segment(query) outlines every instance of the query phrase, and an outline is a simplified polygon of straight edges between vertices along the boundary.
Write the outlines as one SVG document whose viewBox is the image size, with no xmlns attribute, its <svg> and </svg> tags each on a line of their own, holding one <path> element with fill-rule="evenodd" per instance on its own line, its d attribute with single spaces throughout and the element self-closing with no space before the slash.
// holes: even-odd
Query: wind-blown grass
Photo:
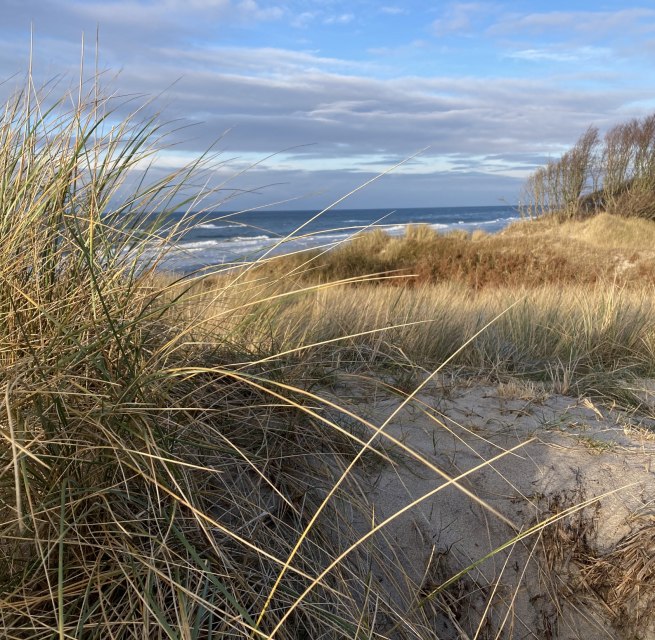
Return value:
<svg viewBox="0 0 655 640">
<path fill-rule="evenodd" d="M 249 348 L 250 356 L 278 366 L 303 366 L 319 381 L 343 371 L 382 374 L 411 383 L 419 373 L 439 367 L 446 361 L 469 375 L 516 376 L 552 383 L 558 392 L 604 394 L 612 387 L 617 391 L 635 377 L 652 377 L 655 372 L 655 335 L 651 286 L 621 289 L 609 282 L 591 287 L 547 285 L 535 288 L 492 288 L 476 293 L 461 285 L 450 283 L 397 287 L 393 279 L 376 283 L 344 284 L 327 288 L 301 288 L 281 293 L 279 280 L 270 286 L 277 288 L 277 297 L 240 311 L 236 303 L 228 314 L 205 293 L 198 291 L 192 299 L 206 301 L 206 306 L 196 305 L 205 318 L 206 340 L 219 327 Z M 461 345 L 494 318 L 498 319 L 460 351 Z M 250 286 L 264 286 L 260 280 Z"/>
<path fill-rule="evenodd" d="M 211 192 L 189 193 L 188 186 L 206 160 L 160 178 L 132 180 L 154 157 L 163 131 L 155 120 L 140 121 L 139 110 L 119 118 L 124 106 L 99 97 L 96 89 L 48 104 L 29 86 L 6 107 L 0 126 L 0 433 L 0 627 L 7 638 L 333 638 L 434 637 L 436 585 L 427 595 L 403 570 L 404 559 L 385 535 L 386 525 L 425 499 L 453 485 L 494 516 L 499 515 L 460 484 L 474 469 L 453 477 L 384 430 L 397 411 L 378 426 L 320 394 L 336 370 L 374 361 L 395 371 L 404 363 L 433 367 L 425 383 L 446 363 L 482 368 L 524 366 L 530 375 L 542 375 L 554 361 L 575 362 L 576 371 L 625 366 L 651 371 L 653 338 L 642 320 L 652 309 L 627 292 L 559 308 L 553 323 L 554 293 L 507 299 L 431 284 L 402 288 L 369 283 L 373 271 L 394 282 L 397 261 L 308 277 L 307 255 L 296 256 L 280 271 L 274 261 L 199 281 L 163 276 L 156 271 L 168 247 L 196 217 L 190 214 L 178 228 L 166 226 L 167 213 L 187 206 L 197 209 Z M 406 459 L 439 482 L 384 521 L 378 522 L 369 495 L 371 469 L 402 464 Z M 406 241 L 418 244 L 435 240 L 419 228 Z M 406 396 L 403 407 L 421 390 L 418 384 Z"/>
<path fill-rule="evenodd" d="M 411 225 L 403 236 L 391 236 L 380 230 L 360 234 L 354 240 L 331 251 L 310 251 L 280 258 L 258 266 L 255 270 L 261 277 L 288 280 L 292 277 L 303 282 L 326 282 L 372 274 L 396 275 L 395 284 L 412 285 L 427 283 L 459 283 L 476 290 L 497 287 L 521 288 L 548 285 L 587 285 L 612 281 L 627 288 L 655 282 L 655 261 L 652 249 L 655 238 L 654 225 L 649 221 L 601 214 L 589 219 L 556 224 L 548 218 L 518 223 L 498 234 L 455 232 L 441 234 L 424 225 Z"/>
<path fill-rule="evenodd" d="M 152 157 L 160 130 L 155 121 L 138 121 L 138 113 L 116 122 L 111 100 L 69 101 L 69 96 L 46 110 L 43 102 L 30 88 L 7 106 L 0 128 L 0 314 L 0 371 L 3 393 L 0 553 L 0 625 L 6 638 L 86 637 L 263 637 L 254 613 L 265 605 L 268 584 L 282 565 L 322 490 L 362 440 L 346 430 L 331 430 L 325 419 L 302 411 L 291 387 L 269 392 L 255 371 L 227 370 L 217 355 L 189 346 L 191 327 L 175 320 L 170 308 L 179 292 L 152 280 L 157 261 L 178 229 L 161 230 L 167 211 L 184 206 L 183 186 L 198 165 L 153 181 L 144 180 L 125 196 L 133 172 Z M 334 579 L 318 586 L 295 613 L 283 637 L 315 637 L 319 628 L 343 630 L 361 617 L 361 590 Z M 267 614 L 275 620 L 324 563 L 333 542 L 316 526 L 304 541 Z M 349 504 L 357 504 L 357 487 L 343 482 Z M 329 522 L 347 530 L 347 524 L 332 508 Z"/>
<path fill-rule="evenodd" d="M 0 627 L 7 638 L 164 638 L 273 637 L 283 638 L 378 637 L 378 617 L 403 628 L 421 623 L 423 608 L 409 611 L 381 596 L 369 566 L 402 566 L 361 539 L 360 524 L 370 517 L 364 481 L 356 475 L 357 463 L 391 463 L 389 456 L 373 443 L 380 430 L 353 415 L 342 425 L 333 417 L 336 407 L 307 392 L 294 371 L 268 368 L 254 358 L 237 332 L 215 332 L 211 345 L 197 343 L 207 319 L 186 312 L 179 300 L 187 284 L 154 275 L 167 246 L 183 229 L 162 227 L 168 212 L 192 202 L 195 208 L 206 194 L 184 195 L 188 181 L 203 162 L 153 181 L 145 176 L 129 191 L 133 175 L 153 158 L 161 130 L 155 120 L 140 121 L 138 112 L 120 119 L 111 99 L 99 99 L 94 85 L 89 95 L 47 103 L 30 84 L 6 108 L 0 126 L 0 378 L 2 385 L 2 470 L 0 474 Z M 228 287 L 215 295 L 229 305 L 232 293 Z"/>
</svg>

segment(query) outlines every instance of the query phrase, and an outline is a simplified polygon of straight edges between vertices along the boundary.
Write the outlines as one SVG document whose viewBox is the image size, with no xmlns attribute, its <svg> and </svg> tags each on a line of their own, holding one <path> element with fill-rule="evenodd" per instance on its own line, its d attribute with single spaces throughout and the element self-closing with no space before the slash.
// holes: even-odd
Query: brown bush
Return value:
<svg viewBox="0 0 655 640">
<path fill-rule="evenodd" d="M 603 216 L 583 222 L 571 221 L 565 225 L 550 225 L 541 220 L 516 226 L 499 234 L 472 237 L 468 234 L 440 234 L 425 225 L 410 227 L 404 237 L 392 237 L 378 231 L 360 236 L 350 243 L 321 254 L 317 251 L 277 259 L 264 266 L 255 268 L 254 273 L 265 271 L 267 275 L 281 277 L 292 273 L 305 282 L 324 282 L 371 276 L 377 278 L 386 276 L 384 282 L 404 286 L 445 282 L 459 283 L 475 289 L 491 287 L 532 287 L 547 284 L 589 284 L 608 279 L 628 287 L 636 283 L 655 282 L 655 262 L 648 239 L 655 234 L 650 222 L 635 220 L 631 222 L 614 216 Z"/>
</svg>

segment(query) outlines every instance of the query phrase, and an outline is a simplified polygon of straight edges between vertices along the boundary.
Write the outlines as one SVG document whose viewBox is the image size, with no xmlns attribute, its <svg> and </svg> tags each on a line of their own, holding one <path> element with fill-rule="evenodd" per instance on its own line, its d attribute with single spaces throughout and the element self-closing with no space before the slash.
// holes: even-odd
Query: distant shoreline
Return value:
<svg viewBox="0 0 655 640">
<path fill-rule="evenodd" d="M 357 234 L 375 229 L 381 229 L 392 236 L 402 236 L 409 225 L 426 225 L 439 232 L 462 230 L 469 232 L 480 230 L 490 233 L 499 231 L 520 218 L 516 206 L 505 205 L 484 207 L 449 207 L 386 209 L 347 209 L 331 210 L 318 217 L 316 211 L 302 210 L 293 211 L 277 210 L 240 213 L 226 212 L 213 212 L 201 217 L 166 258 L 163 268 L 186 273 L 215 265 L 253 260 L 268 252 L 274 255 L 342 244 Z"/>
</svg>

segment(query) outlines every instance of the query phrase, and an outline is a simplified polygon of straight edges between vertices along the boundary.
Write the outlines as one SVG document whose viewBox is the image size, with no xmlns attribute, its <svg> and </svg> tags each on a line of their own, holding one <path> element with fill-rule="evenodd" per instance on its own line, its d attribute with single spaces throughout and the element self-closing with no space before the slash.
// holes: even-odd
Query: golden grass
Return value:
<svg viewBox="0 0 655 640">
<path fill-rule="evenodd" d="M 506 236 L 519 235 L 528 235 L 532 237 L 551 241 L 580 243 L 594 247 L 618 251 L 639 252 L 652 252 L 655 245 L 655 226 L 651 221 L 641 218 L 627 218 L 603 212 L 581 220 L 570 220 L 562 223 L 547 217 L 529 221 L 523 221 L 515 223 L 501 233 Z"/>
<path fill-rule="evenodd" d="M 3 386 L 0 491 L 0 624 L 5 638 L 268 637 L 267 632 L 341 547 L 329 534 L 336 527 L 352 539 L 351 527 L 331 503 L 322 509 L 324 524 L 305 531 L 306 522 L 352 457 L 361 453 L 362 437 L 305 407 L 286 374 L 276 376 L 272 389 L 263 369 L 228 366 L 241 353 L 226 335 L 220 349 L 205 350 L 193 344 L 194 326 L 173 311 L 180 283 L 153 277 L 157 262 L 180 229 L 163 230 L 166 212 L 186 205 L 181 188 L 199 166 L 140 184 L 117 201 L 132 170 L 148 161 L 157 144 L 158 125 L 132 117 L 113 125 L 112 100 L 97 101 L 95 86 L 81 103 L 67 96 L 47 110 L 44 100 L 29 88 L 8 105 L 0 125 L 0 239 L 0 378 Z M 365 621 L 357 580 L 357 553 L 328 578 L 315 586 L 278 637 L 315 637 L 330 630 L 347 635 L 353 624 Z M 346 475 L 334 495 L 356 508 L 360 499 L 358 485 Z M 275 575 L 284 566 L 286 575 L 273 601 L 267 596 Z M 305 542 L 292 562 L 287 559 L 301 531 Z M 195 207 L 208 193 L 192 195 Z M 270 602 L 265 622 L 256 620 Z"/>
<path fill-rule="evenodd" d="M 604 554 L 584 554 L 581 558 L 584 567 L 581 581 L 585 588 L 601 595 L 619 628 L 627 635 L 634 637 L 646 637 L 652 630 L 652 614 L 655 603 L 655 595 L 651 587 L 655 578 L 655 567 L 653 563 L 653 553 L 655 553 L 655 525 L 652 518 L 637 518 L 634 530 L 618 543 L 616 547 Z"/>
<path fill-rule="evenodd" d="M 7 638 L 350 638 L 417 638 L 417 630 L 435 629 L 429 601 L 467 573 L 465 568 L 422 596 L 409 578 L 398 581 L 403 562 L 382 541 L 387 525 L 446 487 L 455 487 L 494 517 L 499 515 L 461 484 L 473 469 L 453 477 L 384 431 L 395 414 L 375 425 L 320 394 L 340 370 L 365 367 L 396 375 L 403 365 L 431 367 L 424 384 L 445 365 L 547 377 L 561 364 L 578 382 L 607 371 L 650 375 L 653 361 L 652 306 L 642 290 L 578 287 L 581 276 L 565 297 L 550 281 L 574 270 L 568 262 L 548 277 L 538 255 L 514 257 L 512 248 L 524 241 L 452 235 L 444 239 L 421 227 L 411 229 L 404 241 L 373 233 L 327 255 L 305 254 L 198 281 L 161 276 L 156 269 L 171 241 L 183 234 L 193 215 L 173 229 L 163 226 L 168 212 L 203 202 L 209 193 L 186 195 L 185 184 L 206 166 L 204 158 L 185 170 L 128 188 L 132 173 L 154 157 L 162 130 L 155 120 L 118 119 L 111 99 L 99 98 L 96 85 L 55 102 L 36 94 L 29 79 L 26 91 L 8 104 L 0 125 L 0 412 L 0 627 Z M 371 467 L 397 464 L 398 452 L 441 482 L 379 523 L 368 497 Z M 520 282 L 520 273 L 539 288 L 523 291 L 502 287 Z M 544 528 L 545 521 L 507 542 L 499 551 Z M 370 273 L 387 274 L 387 285 L 370 282 Z M 373 577 L 372 566 L 378 567 L 393 590 Z M 409 390 L 400 407 L 410 403 L 422 385 Z M 393 273 L 417 268 L 418 279 Z"/>
<path fill-rule="evenodd" d="M 362 234 L 349 243 L 327 252 L 313 251 L 271 261 L 255 270 L 263 277 L 269 278 L 293 276 L 305 282 L 326 282 L 372 274 L 392 274 L 406 277 L 397 279 L 396 283 L 404 286 L 423 283 L 460 283 L 477 290 L 493 287 L 535 287 L 543 285 L 585 285 L 610 281 L 625 287 L 639 287 L 646 283 L 655 284 L 655 230 L 651 221 L 602 214 L 586 220 L 561 223 L 548 219 L 517 223 L 499 234 L 438 233 L 424 225 L 410 226 L 405 236 L 392 237 L 379 230 Z"/>
<path fill-rule="evenodd" d="M 475 293 L 460 283 L 424 284 L 408 287 L 369 283 L 297 288 L 292 281 L 287 292 L 277 280 L 270 285 L 276 296 L 254 305 L 240 304 L 236 290 L 229 310 L 214 302 L 211 294 L 200 291 L 191 297 L 199 330 L 196 340 L 210 342 L 216 331 L 231 335 L 261 362 L 275 362 L 277 366 L 308 366 L 317 377 L 340 371 L 388 371 L 400 377 L 414 363 L 428 370 L 441 365 L 490 320 L 501 317 L 457 354 L 451 365 L 465 368 L 470 374 L 521 375 L 531 379 L 551 382 L 571 393 L 594 389 L 596 394 L 636 377 L 649 377 L 655 373 L 655 333 L 652 285 L 622 289 L 611 284 L 554 286 L 517 289 L 492 287 Z M 242 293 L 251 289 L 268 291 L 264 281 L 243 282 Z"/>
</svg>

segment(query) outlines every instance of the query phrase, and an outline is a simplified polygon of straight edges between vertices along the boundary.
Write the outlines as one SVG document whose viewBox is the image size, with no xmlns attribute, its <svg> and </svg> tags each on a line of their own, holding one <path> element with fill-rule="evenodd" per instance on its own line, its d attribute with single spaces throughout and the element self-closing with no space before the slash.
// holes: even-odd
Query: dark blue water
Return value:
<svg viewBox="0 0 655 640">
<path fill-rule="evenodd" d="M 382 209 L 353 209 L 331 210 L 317 217 L 317 211 L 260 211 L 241 213 L 226 213 L 216 212 L 200 216 L 170 254 L 164 264 L 165 268 L 186 272 L 222 264 L 231 264 L 255 259 L 262 256 L 297 251 L 309 248 L 335 246 L 349 240 L 353 235 L 375 228 L 381 228 L 393 235 L 401 235 L 408 224 L 426 224 L 439 231 L 458 229 L 470 231 L 477 229 L 493 232 L 500 230 L 519 217 L 515 206 L 504 205 L 487 207 L 470 207 Z"/>
</svg>

